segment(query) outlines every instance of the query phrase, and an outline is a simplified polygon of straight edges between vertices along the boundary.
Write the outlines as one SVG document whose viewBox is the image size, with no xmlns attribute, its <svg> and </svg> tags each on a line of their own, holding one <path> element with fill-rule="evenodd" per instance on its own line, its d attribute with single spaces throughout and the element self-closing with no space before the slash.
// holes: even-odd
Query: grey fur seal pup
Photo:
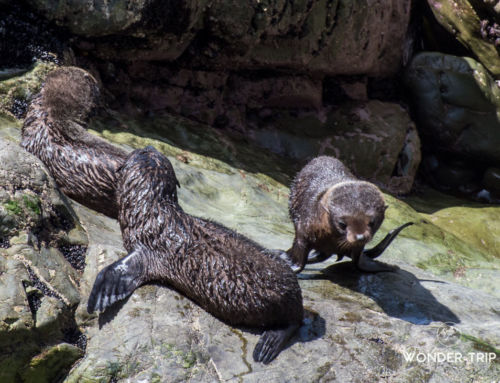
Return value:
<svg viewBox="0 0 500 383">
<path fill-rule="evenodd" d="M 290 215 L 295 227 L 295 236 L 292 247 L 287 252 L 286 256 L 295 272 L 301 272 L 307 263 L 314 263 L 323 261 L 336 253 L 339 260 L 348 255 L 359 269 L 368 272 L 393 271 L 395 267 L 379 263 L 372 260 L 380 255 L 402 229 L 412 224 L 411 222 L 394 229 L 374 249 L 364 250 L 366 243 L 370 241 L 383 222 L 386 207 L 382 193 L 374 184 L 358 180 L 341 161 L 333 157 L 321 156 L 310 161 L 297 175 L 292 183 L 289 204 Z M 310 257 L 309 250 L 315 250 Z"/>
<path fill-rule="evenodd" d="M 274 254 L 247 238 L 217 223 L 186 214 L 178 204 L 176 191 L 177 181 L 172 165 L 168 159 L 150 146 L 131 153 L 120 170 L 117 190 L 119 209 L 119 220 L 125 247 L 129 253 L 126 257 L 104 268 L 97 276 L 88 301 L 87 312 L 103 311 L 115 302 L 127 297 L 140 285 L 153 281 L 164 282 L 184 294 L 210 313 L 232 325 L 240 325 L 265 329 L 253 352 L 253 360 L 265 363 L 272 361 L 299 327 L 303 319 L 303 308 L 301 291 L 296 276 L 287 264 Z"/>
<path fill-rule="evenodd" d="M 116 171 L 126 157 L 126 152 L 87 132 L 85 127 L 92 112 L 97 108 L 99 99 L 99 90 L 97 82 L 94 77 L 82 69 L 75 67 L 61 67 L 49 73 L 40 93 L 31 101 L 22 130 L 22 147 L 39 158 L 48 168 L 63 193 L 82 204 L 113 218 L 117 217 L 118 209 L 115 196 L 116 180 Z"/>
</svg>

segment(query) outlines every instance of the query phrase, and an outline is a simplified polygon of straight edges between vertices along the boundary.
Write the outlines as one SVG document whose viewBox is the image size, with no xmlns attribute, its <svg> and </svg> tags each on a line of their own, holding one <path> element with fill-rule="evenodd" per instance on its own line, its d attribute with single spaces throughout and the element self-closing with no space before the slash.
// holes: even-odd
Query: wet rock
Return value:
<svg viewBox="0 0 500 383">
<path fill-rule="evenodd" d="M 322 105 L 322 82 L 305 77 L 295 76 L 275 76 L 267 78 L 255 79 L 249 79 L 239 76 L 233 76 L 229 79 L 230 83 L 226 91 L 227 97 L 232 100 L 235 105 L 244 106 L 249 109 L 275 108 L 276 109 L 283 108 L 308 109 L 319 110 Z"/>
<path fill-rule="evenodd" d="M 494 25 L 500 21 L 498 5 L 493 1 L 478 2 L 474 1 L 466 0 L 455 1 L 451 0 L 428 0 L 428 3 L 437 20 L 444 28 L 473 53 L 486 68 L 497 78 L 500 74 L 499 53 L 497 49 L 498 44 L 497 37 Z"/>
<path fill-rule="evenodd" d="M 2 38 L 0 41 L 0 78 L 8 76 L 10 72 L 24 72 L 29 70 L 30 66 L 37 61 L 51 62 L 57 64 L 64 62 L 64 55 L 68 53 L 67 48 L 67 33 L 60 31 L 52 25 L 42 16 L 38 15 L 30 10 L 23 2 L 4 2 L 6 3 L 2 8 L 2 16 L 0 19 L 0 31 Z"/>
<path fill-rule="evenodd" d="M 76 360 L 78 360 L 83 354 L 82 350 L 72 345 L 63 343 L 49 348 L 33 358 L 26 369 L 20 374 L 22 381 L 29 382 L 53 382 L 60 381 L 67 373 Z"/>
<path fill-rule="evenodd" d="M 423 171 L 434 186 L 440 189 L 454 193 L 458 193 L 469 194 L 478 191 L 480 187 L 479 182 L 478 172 L 476 172 L 474 167 L 470 166 L 467 162 L 462 160 L 448 159 L 432 155 L 428 155 L 423 162 Z"/>
<path fill-rule="evenodd" d="M 500 198 L 500 169 L 492 167 L 493 168 L 489 168 L 484 174 L 483 177 L 482 184 L 487 190 L 491 191 L 493 195 L 497 198 Z"/>
<path fill-rule="evenodd" d="M 432 136 L 435 142 L 435 147 L 441 148 L 451 152 L 471 157 L 480 157 L 492 162 L 500 161 L 499 143 L 497 140 L 500 127 L 497 118 L 498 109 L 500 105 L 500 90 L 483 66 L 472 59 L 434 53 L 421 53 L 414 58 L 406 74 L 406 81 L 413 98 L 417 112 L 419 127 L 425 138 Z"/>
</svg>

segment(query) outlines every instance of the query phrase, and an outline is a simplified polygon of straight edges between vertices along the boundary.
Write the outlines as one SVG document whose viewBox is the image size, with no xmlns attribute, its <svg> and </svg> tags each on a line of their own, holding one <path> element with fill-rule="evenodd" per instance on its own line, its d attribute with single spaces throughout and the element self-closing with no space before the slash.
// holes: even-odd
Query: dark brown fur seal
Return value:
<svg viewBox="0 0 500 383">
<path fill-rule="evenodd" d="M 86 71 L 75 67 L 61 67 L 49 73 L 40 93 L 31 102 L 22 130 L 22 139 L 21 146 L 39 158 L 48 168 L 62 192 L 82 204 L 116 219 L 118 210 L 115 196 L 116 172 L 126 157 L 126 152 L 111 145 L 97 137 L 90 134 L 84 128 L 91 113 L 96 109 L 99 96 L 97 81 Z"/>
<path fill-rule="evenodd" d="M 138 286 L 153 281 L 164 282 L 183 293 L 213 315 L 233 325 L 241 325 L 266 329 L 253 352 L 254 360 L 268 363 L 273 360 L 303 321 L 303 309 L 301 292 L 296 276 L 287 264 L 277 256 L 245 237 L 219 224 L 186 214 L 177 203 L 175 173 L 169 160 L 151 147 L 132 152 L 120 170 L 117 190 L 119 205 L 119 219 L 125 247 L 130 254 L 105 268 L 98 274 L 88 301 L 87 312 L 102 311 L 115 302 L 129 296 Z"/>
<path fill-rule="evenodd" d="M 310 263 L 321 262 L 336 253 L 339 260 L 348 255 L 359 269 L 370 272 L 385 271 L 393 271 L 394 267 L 376 262 L 371 260 L 381 254 L 399 232 L 411 223 L 406 224 L 390 232 L 378 246 L 371 250 L 363 251 L 366 243 L 370 241 L 382 223 L 386 207 L 382 193 L 374 184 L 359 180 L 338 160 L 332 157 L 322 156 L 311 160 L 297 175 L 292 184 L 289 202 L 290 215 L 295 227 L 295 236 L 292 248 L 286 253 L 294 271 L 299 272 L 305 267 L 306 262 Z M 309 250 L 315 250 L 312 257 L 308 258 Z"/>
</svg>

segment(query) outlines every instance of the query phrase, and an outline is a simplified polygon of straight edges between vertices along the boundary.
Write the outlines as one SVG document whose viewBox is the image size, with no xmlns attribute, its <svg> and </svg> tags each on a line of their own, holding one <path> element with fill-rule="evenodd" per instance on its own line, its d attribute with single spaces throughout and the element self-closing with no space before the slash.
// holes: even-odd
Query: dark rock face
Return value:
<svg viewBox="0 0 500 383">
<path fill-rule="evenodd" d="M 497 188 L 491 173 L 488 169 L 500 166 L 500 125 L 498 118 L 500 107 L 500 91 L 497 84 L 484 67 L 473 59 L 435 53 L 425 52 L 415 57 L 406 72 L 406 83 L 411 94 L 426 152 L 424 163 L 424 170 L 435 185 L 449 191 L 456 191 L 467 194 L 476 193 L 482 189 L 493 190 Z"/>
<path fill-rule="evenodd" d="M 76 3 L 65 1 L 56 4 L 50 1 L 28 1 L 28 5 L 48 19 L 68 28 L 72 33 L 83 37 L 79 48 L 106 60 L 124 59 L 132 61 L 156 60 L 169 61 L 179 59 L 185 64 L 213 68 L 251 69 L 264 68 L 283 68 L 316 73 L 341 74 L 364 73 L 373 75 L 395 73 L 399 67 L 410 14 L 410 0 L 396 2 L 388 0 L 376 2 L 367 7 L 364 2 L 359 0 L 348 2 L 337 1 L 283 2 L 252 2 L 238 3 L 222 0 L 186 1 L 181 2 L 132 0 L 123 2 Z M 346 56 L 336 52 L 357 52 Z"/>
<path fill-rule="evenodd" d="M 2 6 L 0 21 L 0 29 L 2 37 L 0 40 L 0 68 L 11 67 L 21 68 L 28 66 L 37 60 L 47 61 L 57 63 L 62 63 L 62 53 L 66 46 L 68 36 L 63 31 L 56 28 L 45 19 L 28 8 L 20 6 L 17 2 L 9 2 Z"/>
<path fill-rule="evenodd" d="M 262 146 L 262 136 L 269 136 L 268 132 L 255 132 L 253 127 L 280 125 L 280 129 L 289 134 L 287 113 L 298 115 L 305 112 L 313 116 L 312 124 L 321 126 L 323 131 L 331 131 L 331 124 L 325 122 L 325 116 L 331 114 L 332 102 L 336 106 L 347 100 L 367 101 L 368 77 L 392 77 L 399 71 L 406 45 L 411 1 L 378 1 L 367 7 L 363 1 L 262 2 L 239 4 L 223 0 L 185 1 L 181 2 L 132 0 L 123 2 L 97 2 L 92 5 L 65 1 L 56 4 L 48 1 L 34 0 L 25 4 L 33 13 L 73 36 L 63 54 L 65 63 L 91 68 L 93 73 L 100 76 L 113 106 L 134 113 L 172 113 L 240 135 Z M 373 169 L 361 169 L 357 175 L 375 180 L 389 189 L 399 193 L 410 191 L 420 156 L 414 129 L 398 118 L 394 139 L 389 139 L 388 159 L 384 161 L 384 170 L 373 175 Z M 332 97 L 325 77 L 340 76 L 358 76 L 359 82 L 342 82 L 342 97 Z M 22 118 L 30 95 L 7 100 L 9 113 Z M 302 163 L 319 154 L 328 154 L 306 143 L 307 149 L 297 156 Z M 283 139 L 271 139 L 271 146 L 293 158 L 297 157 L 296 149 L 282 151 Z M 357 154 L 345 145 L 334 146 L 336 154 L 348 159 Z M 347 117 L 349 124 L 355 126 L 357 118 Z M 315 130 L 315 126 L 305 125 L 301 131 Z M 384 120 L 384 115 L 369 117 Z M 365 152 L 371 152 L 368 142 Z M 390 111 L 395 105 L 388 105 Z"/>
</svg>

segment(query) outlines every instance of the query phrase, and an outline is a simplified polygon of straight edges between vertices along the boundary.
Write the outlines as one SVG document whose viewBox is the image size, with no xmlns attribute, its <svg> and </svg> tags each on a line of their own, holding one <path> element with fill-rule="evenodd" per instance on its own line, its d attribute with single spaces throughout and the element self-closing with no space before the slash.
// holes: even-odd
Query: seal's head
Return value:
<svg viewBox="0 0 500 383">
<path fill-rule="evenodd" d="M 362 247 L 371 240 L 383 221 L 386 208 L 382 193 L 376 186 L 368 182 L 360 181 L 345 181 L 337 184 L 327 190 L 321 199 L 321 208 L 326 216 L 332 232 L 338 233 L 338 239 L 341 248 L 346 249 L 357 247 Z"/>
<path fill-rule="evenodd" d="M 50 116 L 53 120 L 64 121 L 70 120 L 78 122 L 85 122 L 93 108 L 95 107 L 99 100 L 99 89 L 98 84 L 95 78 L 87 72 L 77 67 L 61 67 L 48 74 L 42 90 L 42 96 L 43 102 Z"/>
</svg>

